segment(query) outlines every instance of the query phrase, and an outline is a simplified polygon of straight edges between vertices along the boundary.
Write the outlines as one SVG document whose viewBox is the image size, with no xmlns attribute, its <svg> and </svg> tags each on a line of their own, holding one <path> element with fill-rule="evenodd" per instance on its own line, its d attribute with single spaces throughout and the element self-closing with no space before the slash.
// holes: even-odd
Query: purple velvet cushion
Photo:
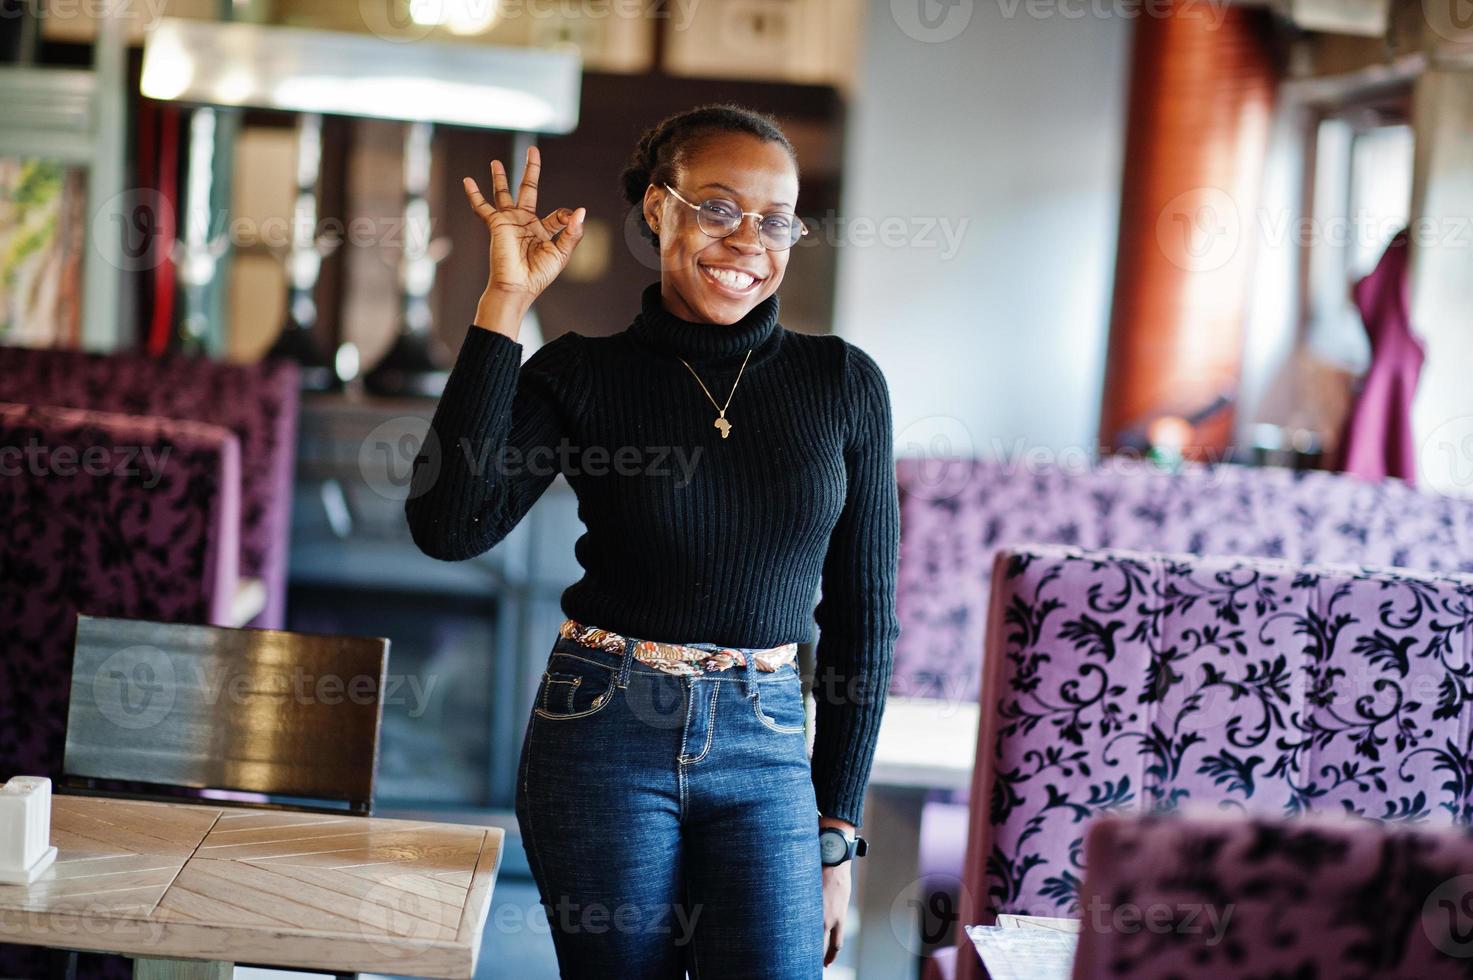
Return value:
<svg viewBox="0 0 1473 980">
<path fill-rule="evenodd" d="M 18 772 L 59 777 L 77 613 L 166 621 L 226 624 L 237 584 L 240 468 L 239 446 L 233 434 L 219 427 L 192 422 L 0 403 L 0 520 L 7 530 L 0 538 L 0 633 L 4 646 L 0 666 L 0 688 L 11 693 L 0 699 L 0 779 Z"/>
<path fill-rule="evenodd" d="M 981 649 L 993 555 L 1002 547 L 1041 543 L 1165 552 L 1281 558 L 1296 562 L 1349 562 L 1433 571 L 1473 571 L 1473 501 L 1422 493 L 1396 480 L 1372 482 L 1336 473 L 1190 464 L 1173 473 L 1136 461 L 1113 459 L 1089 466 L 1039 465 L 1019 460 L 901 459 L 896 468 L 901 495 L 902 533 L 897 602 L 902 623 L 890 690 L 899 695 L 970 700 L 978 696 Z"/>
<path fill-rule="evenodd" d="M 1473 812 L 1468 736 L 1473 698 L 1473 577 L 1334 565 L 1302 566 L 1264 559 L 1178 556 L 1034 546 L 999 553 L 994 571 L 983 708 L 971 799 L 987 803 L 973 809 L 962 900 L 963 922 L 984 922 L 1000 911 L 1059 916 L 1076 913 L 1086 822 L 1103 812 L 1172 809 L 1191 799 L 1274 815 L 1330 810 L 1437 824 L 1464 823 Z"/>
<path fill-rule="evenodd" d="M 1379 825 L 1330 816 L 1287 820 L 1218 815 L 1107 817 L 1092 822 L 1085 845 L 1089 871 L 1085 881 L 1081 936 L 1073 980 L 1165 980 L 1184 977 L 1399 978 L 1426 980 L 1469 976 L 1473 953 L 1473 839 L 1466 831 Z"/>
<path fill-rule="evenodd" d="M 264 610 L 249 626 L 277 629 L 285 625 L 285 595 L 299 390 L 297 366 L 285 361 L 238 364 L 174 355 L 155 359 L 135 354 L 96 354 L 78 351 L 0 347 L 0 401 L 54 405 L 196 421 L 222 426 L 235 434 L 240 444 L 241 482 L 240 576 L 262 579 L 268 593 Z"/>
</svg>

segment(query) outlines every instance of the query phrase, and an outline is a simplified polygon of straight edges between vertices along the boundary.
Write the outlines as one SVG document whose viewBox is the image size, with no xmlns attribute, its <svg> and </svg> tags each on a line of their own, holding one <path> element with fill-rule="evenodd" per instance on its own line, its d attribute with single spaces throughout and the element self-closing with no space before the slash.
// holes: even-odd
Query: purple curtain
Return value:
<svg viewBox="0 0 1473 980">
<path fill-rule="evenodd" d="M 1351 293 L 1364 323 L 1371 346 L 1371 362 L 1346 423 L 1340 448 L 1341 470 L 1364 478 L 1398 477 L 1410 483 L 1415 483 L 1416 455 L 1411 426 L 1412 403 L 1424 358 L 1424 349 L 1411 329 L 1408 298 L 1408 232 L 1405 228 L 1392 239 L 1374 270 L 1355 284 Z"/>
</svg>

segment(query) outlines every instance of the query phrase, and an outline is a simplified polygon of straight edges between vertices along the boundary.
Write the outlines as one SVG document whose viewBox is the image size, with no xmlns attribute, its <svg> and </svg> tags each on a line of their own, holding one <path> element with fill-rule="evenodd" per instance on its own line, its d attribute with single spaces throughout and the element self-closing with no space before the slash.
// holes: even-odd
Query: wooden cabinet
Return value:
<svg viewBox="0 0 1473 980">
<path fill-rule="evenodd" d="M 669 15 L 661 22 L 664 40 L 664 70 L 674 75 L 831 85 L 846 92 L 852 92 L 863 7 L 854 0 L 670 0 Z"/>
</svg>

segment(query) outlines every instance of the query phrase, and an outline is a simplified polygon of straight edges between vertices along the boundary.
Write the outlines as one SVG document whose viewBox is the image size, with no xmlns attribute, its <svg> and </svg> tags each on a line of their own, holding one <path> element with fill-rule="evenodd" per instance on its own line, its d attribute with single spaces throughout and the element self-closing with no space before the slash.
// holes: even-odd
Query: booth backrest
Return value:
<svg viewBox="0 0 1473 980">
<path fill-rule="evenodd" d="M 0 780 L 19 773 L 59 778 L 70 687 L 72 653 L 78 613 L 173 622 L 227 623 L 237 584 L 241 458 L 236 436 L 221 427 L 187 421 L 0 403 L 0 622 L 0 766 Z"/>
<path fill-rule="evenodd" d="M 1226 977 L 1412 978 L 1434 980 L 1468 977 L 1473 949 L 1473 839 L 1463 831 L 1392 826 L 1329 816 L 1287 820 L 1212 815 L 1108 817 L 1093 822 L 1086 839 L 1087 862 L 1080 941 L 1072 980 L 1166 980 Z"/>
<path fill-rule="evenodd" d="M 1330 472 L 1188 464 L 1171 473 L 1135 459 L 1108 460 L 1089 466 L 1028 460 L 994 461 L 954 458 L 907 459 L 898 462 L 902 525 L 897 601 L 902 627 L 890 691 L 900 695 L 969 700 L 976 699 L 992 557 L 1000 548 L 1037 543 L 1178 553 L 1258 556 L 1298 562 L 1351 562 L 1428 571 L 1473 571 L 1473 501 L 1420 492 L 1399 481 L 1374 482 Z"/>
<path fill-rule="evenodd" d="M 1439 575 L 1344 565 L 1306 565 L 1263 559 L 1158 555 L 1042 546 L 1003 550 L 996 559 L 986 644 L 984 687 L 961 904 L 962 922 L 989 923 L 998 912 L 1075 915 L 1087 822 L 1103 813 L 1168 810 L 1192 801 L 1278 816 L 1314 811 L 1347 811 L 1380 819 L 1466 824 L 1473 813 L 1469 731 L 1473 731 L 1473 575 Z"/>
<path fill-rule="evenodd" d="M 276 360 L 246 365 L 175 355 L 155 359 L 136 354 L 96 354 L 81 351 L 0 347 L 0 401 L 65 407 L 197 421 L 221 426 L 233 432 L 240 442 L 241 468 L 240 576 L 262 580 L 267 595 L 264 609 L 249 625 L 264 628 L 283 627 L 298 403 L 298 370 L 294 364 Z"/>
</svg>

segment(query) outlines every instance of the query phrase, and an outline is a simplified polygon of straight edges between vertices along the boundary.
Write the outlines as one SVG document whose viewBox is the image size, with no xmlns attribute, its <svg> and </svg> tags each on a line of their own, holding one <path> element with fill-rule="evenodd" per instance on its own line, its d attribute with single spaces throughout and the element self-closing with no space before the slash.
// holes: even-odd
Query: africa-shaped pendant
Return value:
<svg viewBox="0 0 1473 980">
<path fill-rule="evenodd" d="M 720 430 L 723 439 L 728 437 L 732 425 L 724 418 L 724 413 L 714 421 L 714 426 Z"/>
</svg>

